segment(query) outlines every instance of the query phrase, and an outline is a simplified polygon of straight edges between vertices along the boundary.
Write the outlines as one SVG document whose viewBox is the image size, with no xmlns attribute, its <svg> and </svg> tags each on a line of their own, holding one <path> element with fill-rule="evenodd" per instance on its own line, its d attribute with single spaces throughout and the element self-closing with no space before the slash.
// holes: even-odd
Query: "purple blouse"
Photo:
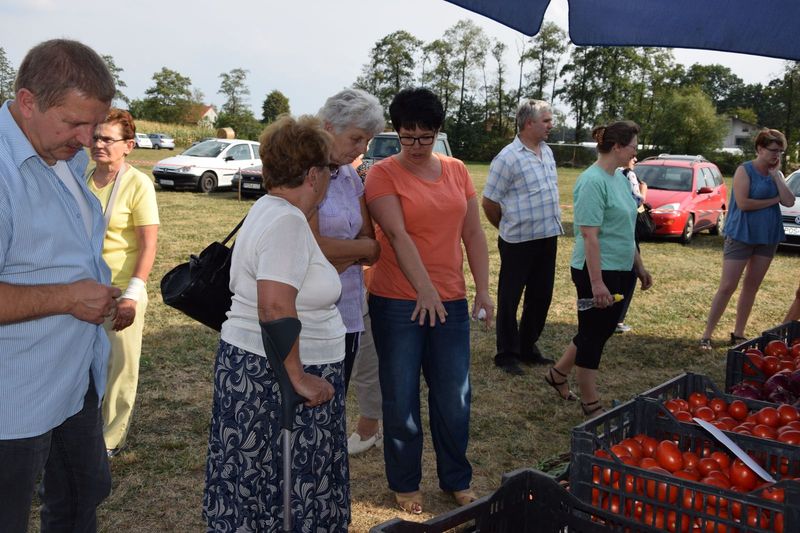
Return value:
<svg viewBox="0 0 800 533">
<path fill-rule="evenodd" d="M 319 209 L 319 229 L 322 236 L 339 239 L 354 239 L 361 231 L 363 220 L 361 213 L 360 199 L 364 193 L 363 183 L 353 167 L 349 164 L 341 166 L 337 176 L 332 178 L 325 198 Z M 364 330 L 362 307 L 364 292 L 363 270 L 361 265 L 352 265 L 340 274 L 342 289 L 341 296 L 336 305 L 339 310 L 348 333 L 360 332 Z"/>
</svg>

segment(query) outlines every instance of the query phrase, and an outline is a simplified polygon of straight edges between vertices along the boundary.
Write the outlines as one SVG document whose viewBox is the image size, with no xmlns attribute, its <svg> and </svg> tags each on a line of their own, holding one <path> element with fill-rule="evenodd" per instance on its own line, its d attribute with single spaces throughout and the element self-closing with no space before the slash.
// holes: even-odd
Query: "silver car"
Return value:
<svg viewBox="0 0 800 533">
<path fill-rule="evenodd" d="M 175 143 L 173 138 L 169 135 L 161 133 L 152 133 L 148 135 L 154 149 L 159 149 L 163 148 L 171 150 L 175 149 Z"/>
</svg>

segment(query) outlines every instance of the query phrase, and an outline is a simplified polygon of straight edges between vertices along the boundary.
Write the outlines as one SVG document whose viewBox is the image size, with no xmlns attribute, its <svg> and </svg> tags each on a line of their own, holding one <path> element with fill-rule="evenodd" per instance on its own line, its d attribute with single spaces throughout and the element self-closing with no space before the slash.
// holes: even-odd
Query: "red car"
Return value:
<svg viewBox="0 0 800 533">
<path fill-rule="evenodd" d="M 652 208 L 651 214 L 656 225 L 654 236 L 678 237 L 683 244 L 688 244 L 696 232 L 706 230 L 715 235 L 722 231 L 727 210 L 728 198 L 727 189 L 718 167 L 701 156 L 663 154 L 648 158 L 636 164 L 634 171 L 639 179 L 647 184 L 647 192 L 646 201 Z"/>
</svg>

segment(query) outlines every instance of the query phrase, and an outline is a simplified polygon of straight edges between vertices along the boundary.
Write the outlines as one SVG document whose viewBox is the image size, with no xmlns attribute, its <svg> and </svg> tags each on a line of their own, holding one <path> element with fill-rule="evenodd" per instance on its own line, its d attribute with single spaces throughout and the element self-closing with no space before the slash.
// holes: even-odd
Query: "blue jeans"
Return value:
<svg viewBox="0 0 800 533">
<path fill-rule="evenodd" d="M 469 376 L 470 355 L 469 318 L 466 300 L 445 302 L 444 306 L 448 314 L 444 324 L 420 326 L 410 320 L 416 301 L 392 299 L 370 295 L 369 306 L 373 335 L 379 363 L 379 375 L 383 398 L 384 448 L 385 467 L 389 488 L 396 492 L 409 492 L 418 490 L 422 475 L 423 435 L 420 418 L 420 369 L 429 388 L 428 402 L 431 434 L 434 447 L 440 488 L 446 491 L 464 490 L 470 486 L 472 470 L 466 454 L 468 444 L 471 391 Z"/>
<path fill-rule="evenodd" d="M 96 507 L 110 494 L 111 480 L 102 429 L 103 424 L 94 383 L 91 378 L 82 410 L 45 434 L 29 438 L 6 440 L 0 440 L 0 530 L 10 533 L 26 533 L 35 483 L 40 474 L 44 471 L 39 491 L 41 502 L 41 533 L 61 532 L 92 533 L 97 530 Z"/>
</svg>

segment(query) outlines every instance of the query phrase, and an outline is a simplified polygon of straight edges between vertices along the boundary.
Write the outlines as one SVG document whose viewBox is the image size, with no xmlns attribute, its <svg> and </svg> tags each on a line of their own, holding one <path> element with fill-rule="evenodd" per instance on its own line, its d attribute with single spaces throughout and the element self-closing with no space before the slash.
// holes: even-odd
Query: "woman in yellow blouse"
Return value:
<svg viewBox="0 0 800 533">
<path fill-rule="evenodd" d="M 112 284 L 124 291 L 118 301 L 116 316 L 106 322 L 105 326 L 111 345 L 108 369 L 108 382 L 102 408 L 104 423 L 104 435 L 109 457 L 116 455 L 125 444 L 137 389 L 144 319 L 148 299 L 145 285 L 155 259 L 159 220 L 154 185 L 148 176 L 125 162 L 126 156 L 134 149 L 135 127 L 133 119 L 127 111 L 111 109 L 105 121 L 96 128 L 90 154 L 97 165 L 87 180 L 88 189 L 99 199 L 105 215 L 107 230 L 104 243 L 103 256 L 111 270 Z"/>
</svg>

